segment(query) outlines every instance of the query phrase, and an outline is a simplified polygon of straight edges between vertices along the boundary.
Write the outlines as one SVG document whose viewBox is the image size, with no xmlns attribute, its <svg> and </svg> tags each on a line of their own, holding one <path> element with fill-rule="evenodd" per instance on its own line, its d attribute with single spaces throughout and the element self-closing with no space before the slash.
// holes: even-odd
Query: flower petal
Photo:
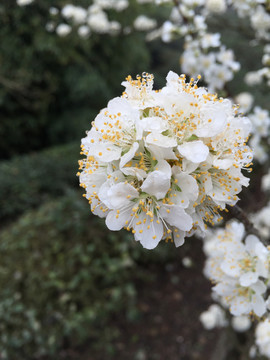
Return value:
<svg viewBox="0 0 270 360">
<path fill-rule="evenodd" d="M 136 220 L 140 220 L 133 227 L 136 232 L 135 233 L 135 238 L 136 240 L 141 242 L 142 246 L 147 249 L 151 249 L 155 248 L 162 238 L 163 234 L 163 225 L 161 222 L 157 222 L 157 218 L 156 217 L 152 218 L 150 216 L 144 215 L 146 216 L 142 215 Z"/>
<path fill-rule="evenodd" d="M 192 227 L 193 222 L 191 216 L 187 214 L 183 208 L 179 206 L 175 205 L 166 205 L 162 204 L 160 210 L 160 214 L 163 219 L 170 225 L 175 227 L 183 231 L 189 231 Z"/>
<path fill-rule="evenodd" d="M 196 140 L 198 141 L 194 141 L 183 143 L 184 144 L 178 146 L 177 148 L 180 154 L 190 161 L 194 163 L 198 163 L 202 162 L 206 160 L 209 153 L 209 148 L 200 140 Z"/>
<path fill-rule="evenodd" d="M 121 207 L 126 206 L 129 204 L 130 200 L 134 198 L 139 196 L 139 194 L 137 190 L 131 185 L 130 184 L 121 182 L 115 185 L 114 185 L 108 190 L 107 195 L 112 208 L 116 209 L 120 209 Z"/>
</svg>

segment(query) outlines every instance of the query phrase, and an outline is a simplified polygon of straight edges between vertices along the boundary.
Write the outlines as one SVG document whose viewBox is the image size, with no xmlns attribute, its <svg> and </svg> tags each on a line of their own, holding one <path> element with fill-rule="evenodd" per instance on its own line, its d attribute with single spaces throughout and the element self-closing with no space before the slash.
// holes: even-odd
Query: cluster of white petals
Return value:
<svg viewBox="0 0 270 360">
<path fill-rule="evenodd" d="M 154 29 L 157 25 L 157 21 L 154 19 L 152 19 L 144 15 L 139 15 L 134 21 L 134 26 L 135 30 L 142 31 L 148 31 Z"/>
<path fill-rule="evenodd" d="M 221 90 L 227 82 L 233 79 L 234 73 L 240 69 L 240 64 L 234 60 L 234 55 L 232 49 L 227 49 L 223 46 L 219 49 L 220 44 L 219 40 L 220 34 L 206 34 L 201 37 L 199 41 L 187 41 L 185 49 L 181 57 L 181 63 L 183 72 L 196 76 L 201 73 L 206 82 L 210 91 L 214 91 Z M 219 48 L 216 51 L 210 50 L 208 48 Z"/>
<path fill-rule="evenodd" d="M 227 224 L 225 229 L 219 229 L 213 232 L 212 236 L 205 242 L 204 248 L 207 258 L 204 271 L 205 275 L 214 283 L 213 291 L 217 298 L 223 306 L 228 308 L 231 314 L 235 316 L 254 314 L 260 317 L 266 313 L 267 307 L 266 298 L 267 286 L 267 282 L 269 278 L 269 268 L 270 252 L 255 235 L 249 235 L 245 237 L 244 224 L 234 221 Z"/>
<path fill-rule="evenodd" d="M 121 31 L 122 26 L 118 21 L 110 20 L 107 11 L 109 10 L 113 10 L 117 12 L 123 12 L 129 5 L 129 0 L 94 0 L 92 4 L 87 8 L 71 4 L 66 4 L 61 10 L 61 17 L 68 23 L 61 23 L 55 27 L 54 22 L 49 22 L 46 27 L 47 31 L 51 31 L 55 30 L 56 34 L 63 37 L 68 35 L 72 30 L 74 25 L 79 36 L 86 39 L 93 33 L 116 35 Z M 55 17 L 60 12 L 54 7 L 49 10 L 51 15 Z M 154 27 L 148 27 L 148 30 Z"/>
<path fill-rule="evenodd" d="M 25 6 L 30 4 L 35 0 L 17 0 L 17 5 L 21 6 Z"/>
<path fill-rule="evenodd" d="M 267 318 L 263 321 L 259 322 L 256 328 L 255 333 L 255 342 L 258 348 L 260 354 L 266 356 L 269 360 L 270 356 L 270 319 L 268 318 Z"/>
<path fill-rule="evenodd" d="M 212 304 L 208 309 L 202 313 L 201 313 L 199 318 L 204 328 L 208 330 L 211 330 L 218 327 L 223 327 L 227 326 L 228 322 L 226 319 L 225 312 L 222 308 L 222 307 L 216 304 Z"/>
<path fill-rule="evenodd" d="M 256 106 L 253 111 L 253 112 L 249 114 L 249 118 L 252 124 L 252 131 L 251 129 L 252 136 L 250 140 L 250 146 L 252 147 L 254 155 L 254 159 L 255 159 L 261 163 L 265 163 L 268 159 L 268 151 L 269 143 L 268 137 L 270 126 L 270 118 L 269 111 L 258 106 Z"/>
<path fill-rule="evenodd" d="M 182 245 L 186 236 L 190 236 L 195 232 L 204 234 L 207 227 L 206 222 L 213 224 L 221 219 L 219 211 L 225 209 L 227 204 L 233 206 L 238 200 L 238 194 L 244 186 L 248 186 L 248 179 L 242 174 L 241 169 L 249 167 L 252 156 L 250 149 L 246 144 L 251 125 L 248 119 L 237 115 L 237 111 L 229 100 L 222 99 L 197 86 L 197 81 L 186 82 L 185 76 L 169 72 L 166 86 L 157 91 L 153 90 L 153 76 L 146 74 L 134 80 L 129 76 L 122 84 L 126 88 L 122 97 L 115 98 L 109 102 L 107 108 L 103 109 L 92 124 L 92 128 L 82 142 L 82 153 L 86 155 L 85 159 L 80 161 L 80 184 L 86 191 L 86 197 L 90 202 L 93 213 L 106 218 L 106 224 L 110 230 L 119 230 L 124 227 L 134 233 L 135 240 L 140 241 L 145 248 L 152 249 L 163 239 L 175 241 L 176 246 Z"/>
<path fill-rule="evenodd" d="M 259 233 L 261 237 L 267 241 L 270 237 L 270 220 L 269 222 L 270 216 L 270 202 L 267 202 L 269 203 L 257 212 L 253 214 L 252 213 L 251 219 Z M 266 192 L 270 190 L 270 175 L 268 174 L 263 177 L 262 182 L 263 188 Z"/>
</svg>

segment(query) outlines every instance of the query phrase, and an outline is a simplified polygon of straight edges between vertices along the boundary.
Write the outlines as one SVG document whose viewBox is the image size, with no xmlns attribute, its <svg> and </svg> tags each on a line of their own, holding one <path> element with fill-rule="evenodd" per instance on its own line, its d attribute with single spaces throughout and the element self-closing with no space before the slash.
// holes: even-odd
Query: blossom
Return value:
<svg viewBox="0 0 270 360">
<path fill-rule="evenodd" d="M 253 104 L 254 99 L 252 95 L 248 92 L 241 92 L 243 93 L 239 93 L 235 98 L 236 103 L 238 103 L 240 107 L 239 106 L 239 111 L 245 113 L 249 112 Z"/>
<path fill-rule="evenodd" d="M 251 326 L 251 321 L 249 317 L 247 316 L 234 316 L 231 323 L 234 330 L 238 332 L 244 332 L 248 330 Z"/>
<path fill-rule="evenodd" d="M 239 200 L 237 194 L 249 183 L 240 170 L 249 166 L 252 154 L 246 144 L 250 126 L 248 119 L 237 116 L 230 100 L 219 99 L 203 88 L 199 88 L 193 79 L 188 83 L 183 75 L 179 76 L 172 72 L 168 73 L 166 86 L 157 91 L 153 91 L 153 76 L 146 73 L 134 80 L 129 75 L 122 84 L 125 88 L 122 97 L 116 97 L 109 102 L 107 107 L 100 112 L 92 123 L 92 127 L 82 142 L 82 153 L 87 157 L 80 161 L 80 185 L 86 189 L 86 197 L 90 202 L 93 213 L 105 218 L 107 227 L 115 232 L 124 228 L 133 232 L 135 239 L 148 249 L 154 248 L 161 240 L 174 241 L 176 246 L 183 245 L 185 238 L 195 233 L 204 234 L 207 227 L 206 222 L 213 224 L 215 220 L 221 219 L 218 211 L 226 208 L 226 204 L 233 205 Z"/>
<path fill-rule="evenodd" d="M 206 243 L 205 247 L 205 251 L 208 256 L 205 268 L 205 275 L 211 279 L 215 285 L 213 290 L 221 299 L 222 304 L 229 308 L 230 312 L 236 316 L 245 315 L 253 312 L 258 316 L 262 316 L 266 311 L 266 304 L 264 299 L 264 295 L 267 289 L 265 283 L 269 276 L 269 251 L 260 241 L 256 236 L 252 235 L 246 236 L 245 243 L 242 241 L 244 237 L 244 228 L 242 224 L 235 221 L 225 226 L 227 228 L 216 231 Z"/>
<path fill-rule="evenodd" d="M 68 35 L 72 30 L 71 26 L 67 25 L 69 24 L 59 24 L 56 29 L 57 36 L 58 35 L 62 37 L 64 37 Z"/>
<path fill-rule="evenodd" d="M 205 329 L 210 330 L 214 329 L 216 327 L 224 327 L 228 324 L 226 319 L 224 310 L 218 305 L 216 304 L 212 304 L 208 309 L 208 310 L 200 314 L 200 320 Z"/>
<path fill-rule="evenodd" d="M 134 22 L 134 28 L 137 30 L 142 31 L 146 31 L 154 29 L 157 25 L 157 21 L 154 19 L 152 19 L 144 15 L 141 15 L 137 17 Z"/>
<path fill-rule="evenodd" d="M 225 12 L 227 7 L 226 4 L 225 0 L 206 0 L 206 8 L 209 12 L 216 13 L 221 13 Z"/>
<path fill-rule="evenodd" d="M 88 26 L 86 25 L 81 25 L 78 29 L 78 35 L 83 38 L 88 38 L 90 34 L 90 30 Z"/>
<path fill-rule="evenodd" d="M 265 355 L 268 359 L 270 356 L 270 322 L 268 318 L 267 318 L 263 321 L 259 322 L 256 328 L 255 333 L 255 342 L 258 347 L 259 351 L 261 355 Z"/>
<path fill-rule="evenodd" d="M 21 6 L 25 6 L 30 4 L 35 0 L 17 0 L 17 5 Z"/>
<path fill-rule="evenodd" d="M 64 6 L 61 12 L 64 18 L 65 17 L 67 19 L 71 19 L 73 20 L 75 24 L 81 24 L 85 22 L 87 17 L 87 11 L 83 8 L 79 6 L 75 6 L 70 4 Z"/>
</svg>

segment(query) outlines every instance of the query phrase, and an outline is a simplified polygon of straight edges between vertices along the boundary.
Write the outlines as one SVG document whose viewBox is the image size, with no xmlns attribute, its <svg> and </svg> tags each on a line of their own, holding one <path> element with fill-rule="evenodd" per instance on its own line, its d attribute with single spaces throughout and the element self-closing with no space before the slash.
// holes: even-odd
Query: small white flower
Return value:
<svg viewBox="0 0 270 360">
<path fill-rule="evenodd" d="M 259 323 L 256 328 L 255 335 L 255 342 L 258 347 L 260 354 L 266 356 L 268 359 L 270 356 L 270 321 L 267 317 L 264 321 L 260 322 Z"/>
<path fill-rule="evenodd" d="M 64 18 L 65 17 L 67 19 L 71 19 L 73 20 L 75 24 L 81 24 L 85 22 L 87 17 L 87 10 L 81 7 L 69 4 L 65 6 L 64 6 L 61 12 Z"/>
<path fill-rule="evenodd" d="M 56 31 L 57 35 L 61 36 L 59 37 L 64 37 L 68 35 L 72 30 L 71 26 L 70 26 L 67 24 L 61 24 L 57 26 Z"/>
<path fill-rule="evenodd" d="M 251 322 L 250 318 L 247 316 L 234 316 L 232 319 L 232 326 L 235 331 L 240 332 L 245 332 L 249 329 L 250 329 L 252 323 Z"/>
<path fill-rule="evenodd" d="M 266 280 L 269 275 L 269 251 L 259 240 L 256 236 L 252 235 L 247 236 L 244 243 L 242 242 L 243 234 L 243 225 L 238 225 L 237 222 L 232 222 L 226 226 L 225 230 L 220 230 L 214 233 L 211 238 L 210 243 L 206 242 L 205 249 L 207 255 L 209 256 L 206 263 L 205 271 L 205 275 L 213 280 L 216 285 L 213 289 L 222 299 L 222 303 L 229 307 L 230 312 L 236 316 L 244 315 L 253 312 L 260 317 L 266 312 L 266 304 L 264 298 L 266 287 L 262 279 Z"/>
<path fill-rule="evenodd" d="M 254 98 L 249 92 L 243 92 L 239 94 L 235 97 L 235 99 L 236 103 L 240 105 L 239 110 L 239 112 L 248 113 L 251 108 L 253 104 Z"/>
<path fill-rule="evenodd" d="M 55 7 L 50 7 L 49 12 L 50 14 L 54 16 L 58 14 L 59 12 L 59 10 Z"/>
<path fill-rule="evenodd" d="M 155 19 L 151 19 L 148 17 L 144 15 L 139 15 L 134 21 L 134 28 L 139 31 L 148 31 L 154 29 L 157 25 L 157 23 Z"/>
<path fill-rule="evenodd" d="M 78 35 L 83 38 L 87 38 L 89 37 L 91 32 L 88 26 L 86 25 L 81 25 L 78 29 Z"/>
<path fill-rule="evenodd" d="M 227 7 L 226 5 L 226 1 L 224 0 L 206 0 L 206 8 L 209 12 L 214 13 L 223 13 L 225 12 Z"/>
<path fill-rule="evenodd" d="M 25 6 L 30 4 L 35 0 L 17 0 L 17 5 L 21 6 Z"/>
<path fill-rule="evenodd" d="M 216 304 L 212 304 L 208 309 L 208 310 L 203 312 L 200 316 L 200 320 L 205 329 L 210 330 L 211 330 L 217 327 L 224 327 L 227 325 L 227 321 L 225 317 L 225 313 L 223 309 L 218 305 Z"/>
</svg>

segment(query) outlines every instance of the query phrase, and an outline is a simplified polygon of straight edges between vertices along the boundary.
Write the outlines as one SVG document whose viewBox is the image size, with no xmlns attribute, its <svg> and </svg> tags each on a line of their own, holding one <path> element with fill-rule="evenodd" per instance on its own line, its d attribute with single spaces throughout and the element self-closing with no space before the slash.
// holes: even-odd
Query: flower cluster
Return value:
<svg viewBox="0 0 270 360">
<path fill-rule="evenodd" d="M 56 25 L 55 21 L 48 22 L 46 28 L 49 31 L 55 31 L 58 35 L 63 37 L 68 35 L 72 31 L 73 27 L 77 28 L 78 34 L 81 38 L 88 38 L 92 33 L 117 35 L 121 29 L 121 24 L 117 21 L 109 19 L 107 11 L 112 10 L 119 12 L 124 11 L 129 5 L 128 0 L 94 0 L 94 2 L 87 8 L 70 4 L 65 5 L 61 10 L 61 17 L 68 23 L 61 23 Z M 53 20 L 56 20 L 55 16 L 60 12 L 57 8 L 50 8 L 50 13 L 53 17 Z"/>
<path fill-rule="evenodd" d="M 264 321 L 260 322 L 259 323 L 256 328 L 255 335 L 255 342 L 258 348 L 260 354 L 266 356 L 269 360 L 270 356 L 270 321 L 267 317 Z"/>
<path fill-rule="evenodd" d="M 213 233 L 212 237 L 206 241 L 204 248 L 207 258 L 204 272 L 207 277 L 211 279 L 214 284 L 213 290 L 217 298 L 223 306 L 229 308 L 230 313 L 235 316 L 246 315 L 253 313 L 259 317 L 263 316 L 266 312 L 267 306 L 266 299 L 267 283 L 269 276 L 270 252 L 255 235 L 247 235 L 243 243 L 244 233 L 244 224 L 234 221 L 226 225 L 226 228 L 217 230 Z"/>
<path fill-rule="evenodd" d="M 123 227 L 133 232 L 136 241 L 140 241 L 145 248 L 152 249 L 163 239 L 173 240 L 177 246 L 182 245 L 186 236 L 190 236 L 195 232 L 204 234 L 208 223 L 213 224 L 221 219 L 218 210 L 224 210 L 227 204 L 233 206 L 238 200 L 238 194 L 244 186 L 248 186 L 248 180 L 241 172 L 241 168 L 249 168 L 252 155 L 246 143 L 251 126 L 248 119 L 237 115 L 237 111 L 229 100 L 225 100 L 209 93 L 205 88 L 197 87 L 197 81 L 186 82 L 185 76 L 169 72 L 166 86 L 157 91 L 153 90 L 153 76 L 146 73 L 134 80 L 129 76 L 122 84 L 126 87 L 123 95 L 110 101 L 107 107 L 98 114 L 90 130 L 82 141 L 82 153 L 87 157 L 80 161 L 80 184 L 86 191 L 86 197 L 90 202 L 92 212 L 101 217 L 106 217 L 106 224 L 110 230 L 119 230 Z"/>
</svg>

